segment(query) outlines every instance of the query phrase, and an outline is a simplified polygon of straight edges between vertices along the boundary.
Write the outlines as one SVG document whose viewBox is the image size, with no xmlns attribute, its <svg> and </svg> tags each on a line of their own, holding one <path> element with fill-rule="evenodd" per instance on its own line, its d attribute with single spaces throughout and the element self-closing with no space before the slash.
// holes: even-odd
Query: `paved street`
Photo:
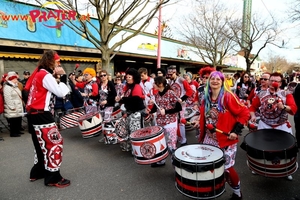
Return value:
<svg viewBox="0 0 300 200">
<path fill-rule="evenodd" d="M 101 136 L 89 139 L 82 139 L 79 128 L 70 129 L 62 132 L 64 139 L 64 147 L 63 162 L 61 168 L 61 174 L 66 178 L 71 180 L 71 186 L 62 189 L 44 186 L 42 179 L 35 182 L 29 182 L 29 172 L 33 164 L 33 147 L 30 136 L 27 132 L 19 138 L 10 138 L 7 128 L 3 128 L 0 137 L 3 137 L 5 141 L 0 141 L 0 158 L 1 173 L 0 180 L 1 184 L 0 189 L 0 199 L 5 200 L 11 199 L 38 200 L 65 200 L 78 199 L 91 200 L 95 199 L 108 200 L 119 200 L 123 199 L 138 200 L 180 200 L 189 199 L 180 193 L 175 187 L 174 171 L 168 159 L 167 165 L 161 168 L 152 168 L 146 165 L 139 165 L 135 163 L 133 158 L 129 152 L 122 152 L 118 145 L 107 145 L 98 142 Z M 240 176 L 244 200 L 291 200 L 300 199 L 300 179 L 299 170 L 293 175 L 294 181 L 289 181 L 284 178 L 267 178 L 257 175 L 252 175 L 246 164 L 246 152 L 239 148 L 236 163 L 236 169 Z M 226 192 L 216 199 L 221 200 L 229 199 L 232 193 L 226 184 Z M 196 143 L 194 131 L 188 132 L 189 143 Z M 246 129 L 243 134 L 247 133 Z"/>
</svg>

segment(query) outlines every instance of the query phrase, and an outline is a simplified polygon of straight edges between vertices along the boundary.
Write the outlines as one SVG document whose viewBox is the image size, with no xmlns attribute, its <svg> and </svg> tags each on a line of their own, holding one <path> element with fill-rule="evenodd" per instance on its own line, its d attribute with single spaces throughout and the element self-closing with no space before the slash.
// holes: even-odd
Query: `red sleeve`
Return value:
<svg viewBox="0 0 300 200">
<path fill-rule="evenodd" d="M 185 95 L 188 97 L 192 96 L 193 92 L 193 91 L 190 86 L 188 82 L 185 80 L 184 79 L 183 84 L 184 88 L 186 92 Z"/>
<path fill-rule="evenodd" d="M 252 99 L 252 103 L 249 109 L 250 112 L 256 112 L 259 108 L 261 105 L 261 103 L 259 98 L 257 95 L 253 97 L 255 98 Z"/>
<path fill-rule="evenodd" d="M 287 94 L 286 97 L 286 105 L 290 107 L 291 111 L 288 112 L 289 114 L 294 115 L 295 115 L 295 114 L 297 111 L 297 106 L 295 102 L 294 98 L 292 94 Z"/>
<path fill-rule="evenodd" d="M 84 88 L 85 84 L 85 82 L 76 82 L 75 86 L 79 88 Z"/>
<path fill-rule="evenodd" d="M 199 83 L 197 81 L 193 80 L 193 84 L 195 85 L 196 89 L 197 90 L 199 86 Z"/>
<path fill-rule="evenodd" d="M 132 96 L 138 96 L 143 99 L 145 99 L 145 97 L 143 93 L 143 91 L 140 85 L 138 84 L 136 84 L 132 92 Z"/>
<path fill-rule="evenodd" d="M 224 99 L 224 103 L 225 101 L 227 105 L 226 108 L 236 117 L 237 121 L 244 125 L 247 124 L 247 123 L 250 118 L 250 113 L 247 107 L 239 102 L 238 98 L 235 98 L 234 95 L 228 94 L 223 98 L 227 98 L 226 101 Z"/>
<path fill-rule="evenodd" d="M 92 96 L 97 96 L 99 93 L 98 88 L 98 84 L 97 83 L 93 83 L 92 86 Z"/>
<path fill-rule="evenodd" d="M 158 90 L 157 90 L 153 88 L 152 89 L 152 94 L 155 95 L 158 93 Z"/>
<path fill-rule="evenodd" d="M 256 90 L 254 89 L 256 88 L 252 89 L 247 99 L 248 100 L 251 102 L 255 95 L 254 91 Z"/>
</svg>

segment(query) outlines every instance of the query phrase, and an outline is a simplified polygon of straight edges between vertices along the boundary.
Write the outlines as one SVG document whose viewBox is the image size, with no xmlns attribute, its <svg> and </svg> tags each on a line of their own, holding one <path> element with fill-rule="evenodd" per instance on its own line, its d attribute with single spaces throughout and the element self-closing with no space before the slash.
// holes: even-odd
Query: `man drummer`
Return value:
<svg viewBox="0 0 300 200">
<path fill-rule="evenodd" d="M 260 120 L 258 124 L 258 130 L 263 129 L 276 129 L 284 131 L 292 134 L 292 128 L 290 123 L 288 120 L 288 114 L 295 115 L 296 111 L 297 111 L 297 107 L 292 94 L 290 92 L 286 91 L 280 89 L 282 82 L 283 77 L 281 73 L 275 72 L 270 75 L 269 84 L 269 89 L 262 91 L 255 96 L 249 109 L 251 117 L 250 121 L 255 122 L 256 118 L 255 112 L 258 111 L 260 112 Z M 288 180 L 292 180 L 292 175 L 288 175 Z"/>
<path fill-rule="evenodd" d="M 138 70 L 138 74 L 139 72 L 141 78 L 140 85 L 143 91 L 144 97 L 145 95 L 144 102 L 145 107 L 147 107 L 149 103 L 149 100 L 154 98 L 154 94 L 158 91 L 156 91 L 153 89 L 154 79 L 149 76 L 148 75 L 148 70 L 145 68 L 139 68 Z M 155 119 L 155 115 L 154 114 L 154 118 L 150 124 L 151 125 L 156 125 Z"/>
<path fill-rule="evenodd" d="M 185 101 L 193 94 L 193 91 L 190 86 L 188 82 L 183 78 L 177 75 L 176 65 L 172 65 L 168 67 L 167 74 L 167 78 L 169 79 L 169 83 L 171 87 L 175 92 L 178 98 L 178 101 L 181 103 L 182 107 L 182 111 L 180 111 L 180 118 L 183 119 L 184 119 L 184 117 L 186 105 Z M 180 121 L 179 127 L 180 135 L 180 140 L 181 146 L 183 146 L 187 144 L 186 134 L 185 129 L 185 124 Z"/>
</svg>

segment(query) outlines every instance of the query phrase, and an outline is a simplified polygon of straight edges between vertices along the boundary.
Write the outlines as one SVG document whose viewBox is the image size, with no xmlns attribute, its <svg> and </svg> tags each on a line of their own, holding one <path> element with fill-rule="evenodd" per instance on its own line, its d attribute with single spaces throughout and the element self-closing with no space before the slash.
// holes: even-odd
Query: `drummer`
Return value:
<svg viewBox="0 0 300 200">
<path fill-rule="evenodd" d="M 95 78 L 96 74 L 95 70 L 92 68 L 86 68 L 83 72 L 84 77 L 84 81 L 82 82 L 76 82 L 75 77 L 76 76 L 71 76 L 72 80 L 76 87 L 83 88 L 84 88 L 84 92 L 81 92 L 81 94 L 84 99 L 84 106 L 86 110 L 86 113 L 89 113 L 98 111 L 98 106 L 99 94 L 98 85 Z"/>
<path fill-rule="evenodd" d="M 183 75 L 184 79 L 188 82 L 190 86 L 193 91 L 192 95 L 191 96 L 187 98 L 186 102 L 186 106 L 187 108 L 191 108 L 195 105 L 194 104 L 197 100 L 197 89 L 199 86 L 199 85 L 194 79 L 193 81 L 193 76 L 191 72 L 187 72 L 187 73 Z"/>
<path fill-rule="evenodd" d="M 177 118 L 178 114 L 182 109 L 181 105 L 178 101 L 178 99 L 174 91 L 170 87 L 170 85 L 168 85 L 165 77 L 160 76 L 154 79 L 154 89 L 158 90 L 158 92 L 155 96 L 154 101 L 152 98 L 148 103 L 153 106 L 151 110 L 149 106 L 147 111 L 151 113 L 157 112 L 157 117 L 156 119 L 157 125 L 163 127 L 167 140 L 168 150 L 172 156 L 176 149 L 177 139 L 177 134 L 178 120 Z M 159 167 L 165 165 L 165 159 L 156 163 L 151 164 L 151 167 Z"/>
<path fill-rule="evenodd" d="M 129 138 L 130 133 L 136 130 L 143 128 L 144 123 L 143 122 L 143 117 L 141 113 L 144 111 L 145 107 L 144 102 L 143 104 L 144 97 L 142 89 L 140 85 L 139 84 L 141 79 L 139 74 L 137 70 L 133 68 L 131 68 L 126 71 L 126 84 L 124 88 L 124 96 L 122 97 L 116 96 L 116 102 L 123 104 L 126 110 L 127 118 L 121 118 L 122 121 L 119 122 L 119 124 L 124 124 L 124 127 L 120 127 L 121 133 L 117 133 L 118 135 L 122 134 L 122 136 L 121 136 L 124 140 L 120 145 L 122 151 L 131 151 L 131 147 L 130 143 Z"/>
<path fill-rule="evenodd" d="M 291 133 L 292 135 L 292 128 L 290 123 L 288 120 L 288 114 L 295 115 L 296 111 L 297 111 L 297 107 L 292 94 L 289 92 L 280 89 L 282 82 L 283 76 L 281 73 L 275 72 L 270 75 L 269 83 L 269 87 L 268 89 L 257 94 L 253 100 L 252 104 L 249 108 L 252 122 L 256 122 L 256 117 L 255 112 L 259 110 L 260 114 L 260 120 L 258 124 L 258 130 L 263 129 L 276 129 Z M 292 175 L 288 175 L 288 180 L 292 180 Z"/>
<path fill-rule="evenodd" d="M 112 119 L 110 119 L 110 118 L 113 111 L 113 108 L 115 104 L 115 98 L 117 95 L 114 84 L 113 82 L 108 80 L 107 71 L 105 70 L 101 70 L 99 73 L 100 82 L 99 85 L 99 93 L 100 99 L 99 101 L 100 113 L 102 113 L 102 116 L 105 122 L 107 122 Z"/>
<path fill-rule="evenodd" d="M 261 119 L 258 125 L 258 129 L 272 129 L 272 128 L 288 132 L 292 134 L 292 130 L 290 122 L 288 120 L 288 114 L 294 115 L 297 111 L 297 107 L 292 94 L 286 91 L 280 89 L 282 78 L 283 77 L 281 73 L 276 72 L 270 75 L 269 87 L 267 90 L 263 91 L 256 95 L 252 102 L 250 109 L 249 107 L 251 117 L 251 121 L 255 121 L 256 117 L 255 113 L 258 109 L 261 115 Z"/>
<path fill-rule="evenodd" d="M 184 113 L 185 115 L 186 102 L 187 98 L 191 96 L 193 92 L 188 82 L 182 77 L 180 77 L 178 73 L 175 65 L 172 65 L 168 67 L 167 72 L 167 78 L 169 79 L 169 83 L 171 87 L 175 92 L 178 98 L 178 101 L 181 103 L 182 107 L 182 111 L 180 112 L 180 121 L 179 126 L 180 140 L 181 146 L 187 145 L 187 140 L 186 136 L 185 125 L 182 121 L 181 119 L 183 119 L 185 118 Z"/>
<path fill-rule="evenodd" d="M 234 168 L 236 154 L 237 150 L 238 136 L 241 134 L 242 130 L 249 119 L 250 114 L 246 106 L 242 104 L 239 100 L 224 83 L 225 77 L 220 71 L 213 71 L 208 79 L 208 86 L 205 90 L 204 97 L 200 109 L 200 132 L 199 143 L 208 144 L 222 148 L 226 157 L 225 170 L 225 176 L 226 180 L 232 189 L 233 190 L 232 199 L 242 199 L 242 195 L 240 189 L 240 182 L 239 177 Z"/>
<path fill-rule="evenodd" d="M 147 107 L 150 99 L 153 98 L 153 97 L 156 92 L 157 91 L 153 90 L 154 79 L 148 76 L 148 71 L 147 69 L 142 67 L 143 68 L 139 68 L 138 71 L 141 77 L 141 80 L 140 85 L 143 91 L 144 97 L 145 95 L 144 101 L 145 107 Z M 151 120 L 145 120 L 145 126 L 157 125 L 156 124 L 155 120 L 156 116 L 154 115 L 152 116 L 148 116 L 144 118 L 148 118 Z"/>
</svg>

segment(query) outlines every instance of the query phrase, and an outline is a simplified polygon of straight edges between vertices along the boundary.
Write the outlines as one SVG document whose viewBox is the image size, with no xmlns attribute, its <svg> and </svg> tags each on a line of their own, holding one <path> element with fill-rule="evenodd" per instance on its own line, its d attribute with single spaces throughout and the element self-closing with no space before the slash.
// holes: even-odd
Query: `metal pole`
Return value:
<svg viewBox="0 0 300 200">
<path fill-rule="evenodd" d="M 159 7 L 158 27 L 158 39 L 157 54 L 157 68 L 160 68 L 161 66 L 161 37 L 162 33 L 161 18 L 162 18 L 161 13 L 161 4 Z M 163 2 L 162 1 L 162 0 L 160 0 L 160 4 Z"/>
</svg>

